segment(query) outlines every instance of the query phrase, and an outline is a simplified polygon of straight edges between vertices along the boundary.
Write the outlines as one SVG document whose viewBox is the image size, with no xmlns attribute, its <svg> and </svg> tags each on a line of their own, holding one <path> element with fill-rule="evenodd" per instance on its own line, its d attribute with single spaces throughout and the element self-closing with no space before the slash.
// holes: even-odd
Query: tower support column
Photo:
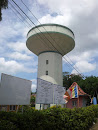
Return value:
<svg viewBox="0 0 98 130">
<path fill-rule="evenodd" d="M 46 51 L 48 52 L 44 52 L 40 54 L 39 53 L 38 60 L 38 78 L 40 78 L 49 82 L 54 83 L 52 84 L 57 84 L 61 86 L 63 85 L 63 81 L 62 68 L 62 55 L 57 52 L 52 52 L 52 51 L 50 52 Z"/>
</svg>

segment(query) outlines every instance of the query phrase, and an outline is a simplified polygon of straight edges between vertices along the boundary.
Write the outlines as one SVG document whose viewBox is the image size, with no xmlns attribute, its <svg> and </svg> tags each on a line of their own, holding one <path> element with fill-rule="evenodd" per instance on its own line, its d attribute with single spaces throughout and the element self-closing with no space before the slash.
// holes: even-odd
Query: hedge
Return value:
<svg viewBox="0 0 98 130">
<path fill-rule="evenodd" d="M 25 108 L 23 114 L 19 112 L 18 113 L 12 112 L 0 112 L 0 130 L 35 130 L 47 130 L 45 129 L 52 130 L 88 130 L 96 120 L 97 117 L 98 119 L 98 105 L 92 105 L 87 107 L 81 108 L 77 108 L 71 109 L 58 107 L 57 109 L 56 107 L 45 109 L 47 110 L 36 110 L 29 108 Z"/>
</svg>

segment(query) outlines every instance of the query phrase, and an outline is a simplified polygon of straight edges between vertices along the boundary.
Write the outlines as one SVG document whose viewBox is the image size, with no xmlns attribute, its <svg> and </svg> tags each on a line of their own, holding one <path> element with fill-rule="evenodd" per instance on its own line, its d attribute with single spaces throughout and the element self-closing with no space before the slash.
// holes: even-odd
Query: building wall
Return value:
<svg viewBox="0 0 98 130">
<path fill-rule="evenodd" d="M 67 108 L 71 108 L 71 109 L 75 107 L 78 107 L 78 98 L 72 98 L 74 99 L 70 99 L 66 105 Z M 80 96 L 79 99 L 79 107 L 83 107 L 83 98 L 85 97 Z M 73 102 L 76 101 L 76 106 L 73 106 Z"/>
<path fill-rule="evenodd" d="M 10 110 L 10 105 L 0 105 L 0 111 L 7 111 L 5 112 L 13 111 L 13 112 L 17 111 L 18 107 L 18 105 L 13 105 L 15 106 L 15 110 Z M 13 106 L 12 104 L 11 106 Z"/>
<path fill-rule="evenodd" d="M 52 84 L 57 84 L 62 86 L 63 85 L 63 81 L 62 68 L 62 55 L 56 52 L 43 52 L 45 53 L 41 53 L 38 58 L 38 78 L 40 78 L 49 82 L 54 83 Z M 46 60 L 48 60 L 48 64 L 46 64 Z M 46 71 L 48 71 L 48 75 L 46 75 Z"/>
</svg>

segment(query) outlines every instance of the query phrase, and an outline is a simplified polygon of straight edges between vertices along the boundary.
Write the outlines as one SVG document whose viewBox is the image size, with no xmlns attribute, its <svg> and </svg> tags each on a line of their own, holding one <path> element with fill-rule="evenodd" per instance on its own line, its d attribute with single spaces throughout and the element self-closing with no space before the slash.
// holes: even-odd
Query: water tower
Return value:
<svg viewBox="0 0 98 130">
<path fill-rule="evenodd" d="M 75 45 L 74 36 L 73 32 L 68 28 L 64 26 L 56 24 L 43 24 L 32 28 L 28 33 L 27 36 L 27 40 L 26 44 L 28 49 L 38 56 L 38 78 L 40 78 L 44 80 L 48 81 L 54 84 L 57 84 L 63 86 L 63 82 L 62 67 L 62 56 L 63 56 L 69 52 L 73 49 Z"/>
</svg>

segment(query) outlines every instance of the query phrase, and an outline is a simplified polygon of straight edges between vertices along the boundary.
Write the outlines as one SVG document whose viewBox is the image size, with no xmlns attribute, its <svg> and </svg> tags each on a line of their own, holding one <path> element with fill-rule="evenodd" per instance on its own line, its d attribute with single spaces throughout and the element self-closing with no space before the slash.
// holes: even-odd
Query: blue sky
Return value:
<svg viewBox="0 0 98 130">
<path fill-rule="evenodd" d="M 98 76 L 98 19 L 97 15 L 98 9 L 98 1 L 96 0 L 42 0 L 23 0 L 24 2 L 34 14 L 42 24 L 45 23 L 54 23 L 63 25 L 68 27 L 74 32 L 75 36 L 75 47 L 72 51 L 67 54 L 68 57 L 64 56 L 69 62 L 85 76 L 89 76 L 91 75 Z M 38 68 L 38 57 L 34 54 L 29 51 L 26 46 L 26 36 L 28 32 L 34 26 L 31 22 L 30 24 L 32 25 L 28 27 L 24 24 L 28 24 L 26 22 L 26 18 L 21 21 L 17 16 L 11 9 L 12 9 L 11 5 L 9 3 L 9 8 L 5 10 L 2 11 L 3 15 L 3 19 L 0 23 L 0 73 L 4 73 L 16 76 L 30 80 L 32 80 L 32 91 L 36 91 L 37 66 Z M 14 0 L 30 18 L 37 26 L 38 22 L 25 7 L 22 3 L 21 0 L 20 1 Z M 77 73 L 63 58 L 63 72 L 67 71 L 71 73 Z M 12 1 L 10 0 L 10 2 L 14 5 Z M 21 18 L 19 15 L 18 16 Z"/>
</svg>

